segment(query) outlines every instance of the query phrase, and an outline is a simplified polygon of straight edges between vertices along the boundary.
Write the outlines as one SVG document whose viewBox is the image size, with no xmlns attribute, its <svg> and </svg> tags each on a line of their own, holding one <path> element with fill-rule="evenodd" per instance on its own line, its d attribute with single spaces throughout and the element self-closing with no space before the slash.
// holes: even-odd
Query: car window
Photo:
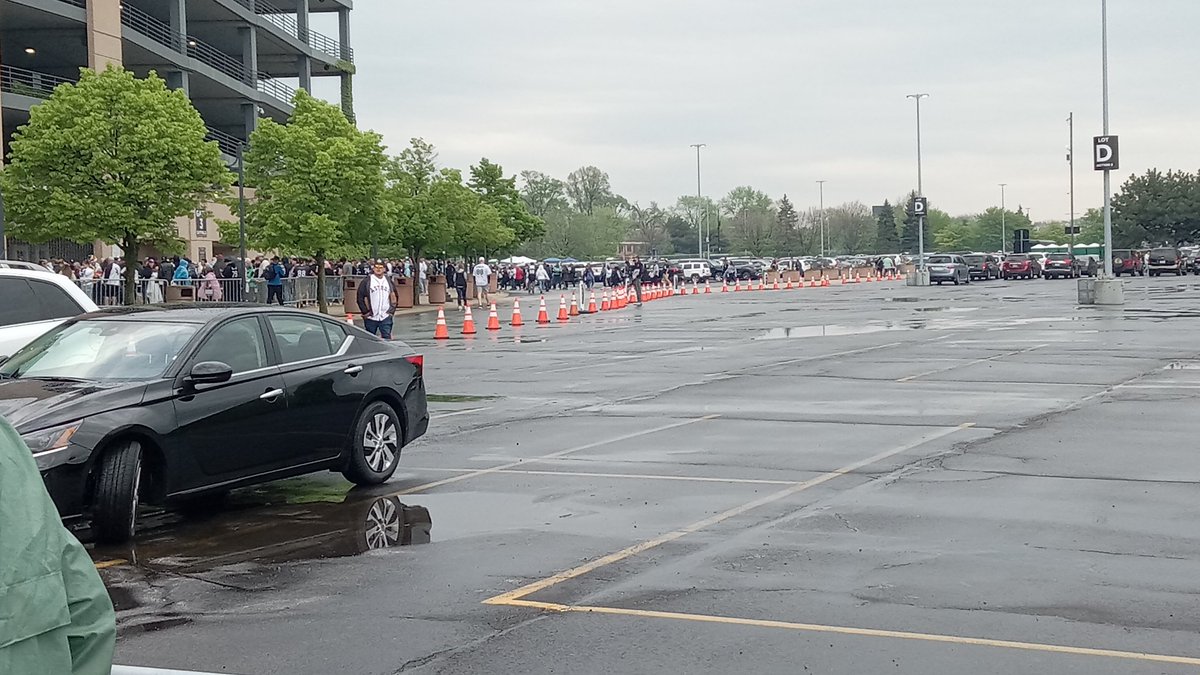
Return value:
<svg viewBox="0 0 1200 675">
<path fill-rule="evenodd" d="M 336 352 L 336 348 L 332 345 L 324 326 L 325 322 L 317 317 L 291 316 L 270 316 L 269 320 L 272 333 L 281 357 L 281 363 L 285 364 L 330 356 Z"/>
<path fill-rule="evenodd" d="M 37 321 L 45 320 L 46 318 L 35 303 L 30 302 L 32 291 L 26 279 L 15 277 L 0 278 L 0 326 L 5 326 Z"/>
<path fill-rule="evenodd" d="M 1071 257 L 1067 254 L 1049 254 L 1047 259 L 1054 260 L 1067 260 Z"/>
<path fill-rule="evenodd" d="M 946 264 L 954 262 L 953 258 L 950 256 L 930 256 L 927 262 L 933 264 Z"/>
<path fill-rule="evenodd" d="M 1029 259 L 1027 255 L 1010 255 L 1004 259 L 1007 262 L 1023 262 Z"/>
<path fill-rule="evenodd" d="M 268 366 L 267 350 L 258 321 L 256 317 L 245 317 L 223 324 L 210 334 L 191 359 L 192 364 L 208 361 L 222 362 L 228 364 L 235 374 L 251 371 Z"/>
<path fill-rule="evenodd" d="M 975 264 L 983 263 L 986 259 L 985 256 L 965 256 L 964 258 L 968 263 Z"/>
<path fill-rule="evenodd" d="M 1154 249 L 1151 253 L 1152 256 L 1157 257 L 1161 257 L 1172 258 L 1176 257 L 1176 251 L 1173 249 L 1159 248 L 1161 249 Z"/>
<path fill-rule="evenodd" d="M 346 332 L 342 327 L 335 323 L 328 321 L 322 321 L 332 353 L 337 353 L 346 339 Z"/>
<path fill-rule="evenodd" d="M 66 318 L 77 316 L 85 311 L 67 292 L 58 286 L 48 282 L 36 280 L 29 280 L 32 291 L 32 299 L 47 319 Z"/>
<path fill-rule="evenodd" d="M 24 377 L 75 378 L 104 381 L 149 379 L 161 376 L 172 363 L 196 331 L 195 325 L 160 322 L 85 320 L 58 327 L 19 351 L 0 367 L 0 374 L 18 378 Z"/>
</svg>

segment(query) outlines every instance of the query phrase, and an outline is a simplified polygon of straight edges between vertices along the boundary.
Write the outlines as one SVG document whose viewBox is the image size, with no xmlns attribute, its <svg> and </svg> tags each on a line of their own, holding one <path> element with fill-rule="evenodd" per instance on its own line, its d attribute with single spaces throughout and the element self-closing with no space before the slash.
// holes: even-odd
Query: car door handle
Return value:
<svg viewBox="0 0 1200 675">
<path fill-rule="evenodd" d="M 259 396 L 259 400 L 264 400 L 273 403 L 276 399 L 284 394 L 284 389 L 272 389 L 274 390 L 269 390 Z"/>
<path fill-rule="evenodd" d="M 351 365 L 343 371 L 346 374 L 353 376 L 363 371 L 363 366 L 359 365 Z"/>
</svg>

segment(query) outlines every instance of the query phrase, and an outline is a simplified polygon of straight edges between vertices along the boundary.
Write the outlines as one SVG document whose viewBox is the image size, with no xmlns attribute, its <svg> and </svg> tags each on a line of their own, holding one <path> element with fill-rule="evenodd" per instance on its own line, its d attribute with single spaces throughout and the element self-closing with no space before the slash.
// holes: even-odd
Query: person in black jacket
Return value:
<svg viewBox="0 0 1200 675">
<path fill-rule="evenodd" d="M 465 311 L 467 300 L 466 292 L 467 288 L 467 276 L 464 264 L 460 262 L 456 267 L 451 266 L 452 274 L 447 277 L 455 289 L 458 308 Z"/>
</svg>

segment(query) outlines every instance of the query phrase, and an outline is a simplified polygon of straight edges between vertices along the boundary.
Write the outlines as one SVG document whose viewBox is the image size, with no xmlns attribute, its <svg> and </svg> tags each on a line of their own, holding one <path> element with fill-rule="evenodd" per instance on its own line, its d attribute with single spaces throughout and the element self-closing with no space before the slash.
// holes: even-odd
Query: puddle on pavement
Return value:
<svg viewBox="0 0 1200 675">
<path fill-rule="evenodd" d="M 270 565 L 288 562 L 354 556 L 373 550 L 427 543 L 431 540 L 432 519 L 424 506 L 406 504 L 393 496 L 372 496 L 356 489 L 346 493 L 343 488 L 342 499 L 335 501 L 315 499 L 299 503 L 258 499 L 254 493 L 234 493 L 225 503 L 196 504 L 185 510 L 167 510 L 145 515 L 133 544 L 116 547 L 96 547 L 92 552 L 93 560 L 123 560 L 153 572 L 191 574 L 233 565 Z"/>
<path fill-rule="evenodd" d="M 768 340 L 855 335 L 902 330 L 918 330 L 926 327 L 926 323 L 922 321 L 910 321 L 901 323 L 890 323 L 862 325 L 838 325 L 834 324 L 778 328 L 770 329 L 753 339 L 758 340 Z"/>
<path fill-rule="evenodd" d="M 428 394 L 426 398 L 429 403 L 452 403 L 467 402 L 490 401 L 500 397 L 494 396 L 482 396 L 470 395 L 448 394 Z"/>
<path fill-rule="evenodd" d="M 1200 370 L 1200 361 L 1177 361 L 1168 364 L 1162 368 L 1164 370 Z"/>
</svg>

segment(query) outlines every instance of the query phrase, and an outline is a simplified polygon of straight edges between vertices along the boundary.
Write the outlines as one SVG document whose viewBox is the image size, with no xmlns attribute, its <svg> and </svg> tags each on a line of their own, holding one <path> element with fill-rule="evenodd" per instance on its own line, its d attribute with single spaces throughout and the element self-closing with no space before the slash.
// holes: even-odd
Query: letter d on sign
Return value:
<svg viewBox="0 0 1200 675">
<path fill-rule="evenodd" d="M 1119 144 L 1117 136 L 1098 136 L 1094 138 L 1094 169 L 1098 171 L 1106 171 L 1119 169 Z"/>
</svg>

